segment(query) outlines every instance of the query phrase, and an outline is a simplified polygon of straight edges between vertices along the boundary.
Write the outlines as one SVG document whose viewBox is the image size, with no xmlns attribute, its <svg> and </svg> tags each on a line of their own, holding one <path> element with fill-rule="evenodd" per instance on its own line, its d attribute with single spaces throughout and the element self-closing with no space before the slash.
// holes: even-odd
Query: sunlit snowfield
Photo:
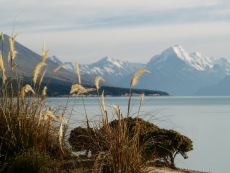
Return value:
<svg viewBox="0 0 230 173">
<path fill-rule="evenodd" d="M 194 145 L 194 150 L 189 154 L 189 159 L 185 160 L 181 158 L 177 158 L 177 166 L 181 167 L 213 172 L 214 173 L 228 173 L 229 169 L 230 139 L 230 97 L 171 97 L 145 97 L 144 104 L 141 109 L 141 117 L 157 124 L 161 127 L 170 128 L 174 129 L 190 137 L 193 141 Z M 71 98 L 68 102 L 69 107 L 73 109 L 72 114 L 69 109 L 67 114 L 71 114 L 70 121 L 70 129 L 80 124 L 85 120 L 84 109 L 81 98 Z M 84 98 L 87 113 L 91 121 L 100 118 L 100 113 L 98 105 L 98 98 Z M 120 105 L 125 115 L 126 111 L 127 113 L 126 106 L 128 101 L 126 97 L 106 97 L 105 99 L 108 110 L 110 110 L 110 105 Z M 68 98 L 49 98 L 48 101 L 50 105 L 57 106 L 65 106 L 67 102 Z M 136 96 L 133 100 L 133 105 L 132 114 L 137 111 L 139 103 L 139 98 Z"/>
</svg>

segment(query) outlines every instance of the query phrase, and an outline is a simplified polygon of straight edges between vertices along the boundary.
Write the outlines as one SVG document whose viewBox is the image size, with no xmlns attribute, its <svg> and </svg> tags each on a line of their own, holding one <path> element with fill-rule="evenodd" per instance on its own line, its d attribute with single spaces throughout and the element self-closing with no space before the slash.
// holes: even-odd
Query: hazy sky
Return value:
<svg viewBox="0 0 230 173">
<path fill-rule="evenodd" d="M 105 56 L 109 56 L 113 58 L 133 61 L 138 62 L 146 62 L 154 55 L 161 52 L 165 48 L 178 44 L 182 45 L 188 52 L 199 51 L 209 56 L 218 57 L 230 57 L 230 0 L 0 0 L 0 27 L 2 31 L 9 34 L 14 30 L 19 34 L 17 39 L 24 44 L 36 52 L 40 52 L 44 40 L 49 50 L 49 54 L 58 56 L 63 60 L 84 63 L 93 62 Z"/>
</svg>

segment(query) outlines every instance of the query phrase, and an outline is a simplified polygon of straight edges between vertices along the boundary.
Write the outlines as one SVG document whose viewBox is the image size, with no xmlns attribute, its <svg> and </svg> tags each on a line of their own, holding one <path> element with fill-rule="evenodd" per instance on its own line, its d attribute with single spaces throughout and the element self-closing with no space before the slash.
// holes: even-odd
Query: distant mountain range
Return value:
<svg viewBox="0 0 230 173">
<path fill-rule="evenodd" d="M 214 58 L 206 56 L 198 52 L 190 53 L 183 49 L 183 47 L 179 45 L 175 45 L 165 50 L 159 55 L 153 56 L 147 64 L 136 63 L 132 63 L 125 61 L 118 60 L 106 57 L 94 63 L 86 65 L 81 65 L 81 74 L 91 76 L 95 76 L 99 75 L 107 80 L 107 85 L 122 87 L 128 87 L 130 79 L 136 70 L 142 67 L 144 67 L 152 72 L 150 74 L 142 76 L 136 88 L 147 89 L 154 89 L 166 91 L 173 95 L 230 95 L 228 87 L 230 91 L 230 83 L 224 82 L 230 79 L 228 77 L 230 74 L 230 61 L 226 58 Z M 73 71 L 73 64 L 67 62 L 68 70 Z M 64 63 L 55 57 L 54 61 L 60 63 Z"/>
<path fill-rule="evenodd" d="M 106 81 L 104 85 L 112 87 L 122 87 L 129 88 L 130 79 L 137 69 L 144 67 L 152 72 L 142 76 L 136 88 L 142 89 L 166 91 L 172 95 L 230 95 L 230 61 L 226 58 L 214 58 L 206 56 L 198 52 L 190 53 L 183 49 L 183 47 L 179 45 L 175 45 L 163 51 L 161 54 L 153 56 L 147 64 L 135 63 L 105 57 L 95 63 L 89 64 L 81 64 L 80 69 L 83 81 L 87 84 L 92 84 L 95 76 L 102 76 Z M 71 62 L 64 62 L 59 58 L 55 56 L 48 58 L 47 62 L 49 67 L 47 72 L 46 77 L 64 81 L 71 83 L 76 81 L 76 75 L 74 75 L 74 64 Z M 17 66 L 16 70 L 21 74 L 27 77 L 31 77 L 32 71 L 40 59 L 40 56 L 19 43 L 16 43 L 15 46 L 18 53 L 17 54 L 16 62 Z M 62 69 L 57 76 L 54 76 L 52 70 L 61 64 L 66 64 L 66 69 Z M 5 53 L 9 51 L 9 46 L 7 42 L 4 48 Z"/>
<path fill-rule="evenodd" d="M 32 51 L 21 44 L 15 41 L 15 48 L 17 53 L 15 61 L 16 65 L 14 73 L 11 72 L 8 61 L 9 43 L 8 41 L 10 36 L 4 35 L 4 44 L 3 48 L 1 43 L 0 46 L 0 50 L 3 50 L 3 60 L 6 67 L 7 74 L 8 78 L 11 78 L 13 83 L 16 83 L 16 80 L 14 78 L 16 74 L 24 77 L 23 80 L 24 83 L 32 83 L 32 73 L 34 69 L 41 59 L 40 55 Z M 48 58 L 46 62 L 48 66 L 44 79 L 44 83 L 42 85 L 48 85 L 48 90 L 47 94 L 50 96 L 56 96 L 65 95 L 69 94 L 70 89 L 72 84 L 77 81 L 77 76 L 73 70 L 73 63 L 66 63 L 67 68 L 63 68 L 57 73 L 59 74 L 54 74 L 53 70 L 59 66 L 63 62 L 54 56 Z M 105 95 L 110 95 L 117 96 L 126 95 L 129 93 L 129 89 L 127 88 L 108 86 L 102 86 L 101 89 L 103 89 Z M 95 75 L 91 75 L 91 73 L 85 73 L 85 72 L 81 74 L 82 79 L 82 83 L 87 87 L 95 87 L 94 84 Z M 155 90 L 137 89 L 133 89 L 134 93 L 139 94 L 143 93 L 146 95 L 168 95 L 168 93 L 161 91 Z M 88 66 L 81 66 L 81 69 L 85 68 Z M 91 95 L 98 94 L 92 92 Z M 1 88 L 1 81 L 0 86 Z M 84 70 L 87 71 L 87 69 Z M 87 67 L 90 68 L 92 67 Z M 1 74 L 1 70 L 0 73 Z"/>
</svg>

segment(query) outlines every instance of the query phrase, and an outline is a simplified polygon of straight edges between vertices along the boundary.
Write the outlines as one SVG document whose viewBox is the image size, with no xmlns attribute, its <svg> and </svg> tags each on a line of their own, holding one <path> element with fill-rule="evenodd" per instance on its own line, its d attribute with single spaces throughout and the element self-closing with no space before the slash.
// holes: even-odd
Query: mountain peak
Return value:
<svg viewBox="0 0 230 173">
<path fill-rule="evenodd" d="M 171 49 L 173 49 L 175 51 L 185 51 L 183 47 L 181 45 L 177 44 L 171 47 Z"/>
<path fill-rule="evenodd" d="M 190 54 L 190 55 L 200 57 L 202 57 L 202 54 L 199 52 L 193 52 L 191 53 Z"/>
<path fill-rule="evenodd" d="M 161 62 L 170 60 L 170 61 L 174 60 L 172 58 L 181 60 L 182 61 L 188 65 L 194 68 L 199 71 L 204 71 L 204 70 L 212 68 L 213 64 L 213 62 L 210 57 L 205 56 L 198 52 L 190 53 L 189 53 L 180 45 L 175 45 L 171 47 L 170 47 L 165 50 L 159 55 L 157 59 L 158 63 Z M 154 59 L 153 60 L 154 62 Z"/>
<path fill-rule="evenodd" d="M 127 62 L 116 59 L 111 58 L 107 56 L 101 59 L 95 63 L 93 64 L 97 64 L 96 65 L 101 67 L 109 65 L 110 66 L 114 66 L 118 68 L 122 68 L 124 64 L 128 63 Z"/>
<path fill-rule="evenodd" d="M 188 60 L 189 58 L 188 54 L 184 48 L 180 45 L 175 45 L 171 47 L 170 47 L 163 52 L 164 53 L 171 55 L 175 55 L 179 58 L 183 60 Z"/>
<path fill-rule="evenodd" d="M 107 56 L 106 56 L 104 57 L 99 61 L 111 61 L 113 59 Z"/>
</svg>

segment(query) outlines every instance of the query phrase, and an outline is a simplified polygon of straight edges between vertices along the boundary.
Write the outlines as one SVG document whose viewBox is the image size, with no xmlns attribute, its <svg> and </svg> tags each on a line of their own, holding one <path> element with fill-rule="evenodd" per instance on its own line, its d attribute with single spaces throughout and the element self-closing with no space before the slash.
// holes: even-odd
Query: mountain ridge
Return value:
<svg viewBox="0 0 230 173">
<path fill-rule="evenodd" d="M 204 88 L 216 85 L 221 82 L 226 83 L 222 81 L 230 74 L 230 60 L 222 57 L 218 59 L 206 56 L 198 52 L 189 53 L 180 45 L 175 45 L 164 50 L 159 54 L 152 57 L 147 64 L 139 63 L 133 63 L 128 61 L 124 61 L 108 57 L 104 57 L 96 62 L 89 64 L 79 64 L 82 77 L 84 83 L 93 85 L 95 77 L 99 76 L 103 77 L 106 81 L 103 85 L 110 86 L 128 88 L 130 84 L 130 80 L 132 76 L 138 69 L 143 67 L 152 72 L 150 74 L 146 74 L 141 77 L 136 89 L 161 90 L 166 91 L 173 95 L 194 95 L 203 88 Z M 52 78 L 65 81 L 72 83 L 78 80 L 74 72 L 74 64 L 71 62 L 62 62 L 57 56 L 52 56 L 47 59 L 47 63 L 49 67 L 46 73 L 46 78 Z M 17 42 L 15 42 L 15 47 L 17 51 L 16 68 L 17 73 L 24 75 L 26 77 L 31 77 L 33 69 L 40 60 L 40 55 L 34 52 Z M 61 64 L 66 64 L 65 69 L 64 68 L 60 70 L 57 76 L 54 75 L 52 70 Z M 9 43 L 6 42 L 4 48 L 4 62 L 7 62 L 7 53 L 9 50 Z M 6 36 L 6 40 L 10 37 Z M 6 68 L 9 72 L 9 67 Z"/>
<path fill-rule="evenodd" d="M 161 54 L 153 56 L 148 63 L 144 64 L 138 63 L 133 63 L 126 61 L 119 60 L 107 57 L 105 57 L 93 63 L 89 64 L 80 65 L 81 73 L 86 74 L 90 76 L 101 76 L 108 81 L 108 85 L 120 87 L 129 87 L 129 80 L 138 68 L 144 67 L 153 72 L 149 75 L 145 75 L 141 78 L 137 88 L 143 89 L 158 89 L 167 91 L 174 95 L 193 95 L 201 88 L 214 85 L 221 81 L 225 76 L 229 74 L 230 70 L 230 61 L 226 58 L 217 59 L 210 57 L 206 56 L 199 52 L 194 52 L 190 53 L 185 50 L 181 45 L 175 45 L 164 50 L 163 50 Z"/>
</svg>

